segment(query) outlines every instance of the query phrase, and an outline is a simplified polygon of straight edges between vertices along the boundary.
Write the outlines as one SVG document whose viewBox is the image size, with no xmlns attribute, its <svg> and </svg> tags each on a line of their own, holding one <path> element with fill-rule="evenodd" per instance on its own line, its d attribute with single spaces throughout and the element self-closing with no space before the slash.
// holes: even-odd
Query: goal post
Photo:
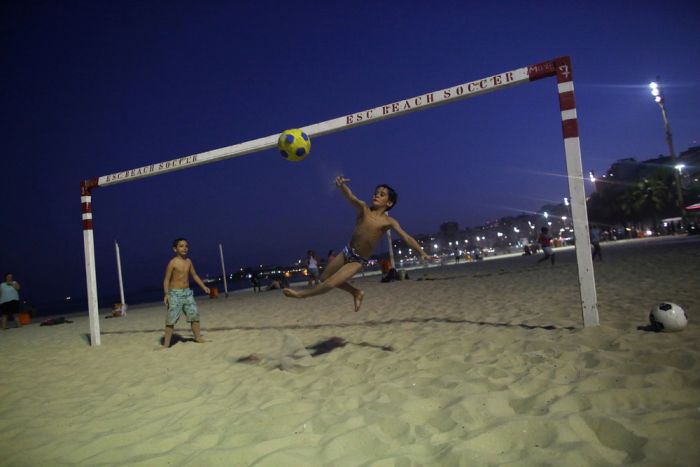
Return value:
<svg viewBox="0 0 700 467">
<path fill-rule="evenodd" d="M 568 179 L 575 238 L 579 283 L 584 327 L 599 325 L 596 293 L 585 200 L 585 193 L 571 63 L 570 57 L 564 56 L 551 60 L 501 73 L 439 90 L 426 93 L 306 126 L 300 128 L 312 138 L 399 116 L 545 78 L 556 77 L 558 89 Z M 100 345 L 100 339 L 92 214 L 92 189 L 104 187 L 238 157 L 276 147 L 279 133 L 221 148 L 168 160 L 81 181 L 81 197 L 86 273 L 91 339 L 91 346 Z"/>
</svg>

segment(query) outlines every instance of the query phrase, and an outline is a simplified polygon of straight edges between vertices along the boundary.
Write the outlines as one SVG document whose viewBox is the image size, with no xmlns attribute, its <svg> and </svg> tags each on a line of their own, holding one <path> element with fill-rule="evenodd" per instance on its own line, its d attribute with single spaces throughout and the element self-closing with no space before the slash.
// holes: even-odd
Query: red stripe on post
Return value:
<svg viewBox="0 0 700 467">
<path fill-rule="evenodd" d="M 547 77 L 554 76 L 556 73 L 555 64 L 552 60 L 534 65 L 528 66 L 528 76 L 530 81 L 541 79 Z"/>
<path fill-rule="evenodd" d="M 563 137 L 565 138 L 579 137 L 579 131 L 577 123 L 577 119 L 562 120 Z"/>
<path fill-rule="evenodd" d="M 91 196 L 91 192 L 92 188 L 98 187 L 98 179 L 96 178 L 81 181 L 80 185 L 82 197 Z M 81 202 L 81 210 L 83 214 L 90 213 L 92 212 L 91 202 L 89 201 L 87 202 Z M 83 230 L 93 230 L 93 223 L 91 218 L 89 219 L 83 219 L 82 222 L 83 226 Z"/>
<path fill-rule="evenodd" d="M 89 196 L 91 193 L 91 189 L 97 187 L 98 187 L 98 179 L 96 178 L 92 178 L 94 179 L 89 179 L 81 181 L 81 196 Z"/>
<path fill-rule="evenodd" d="M 576 106 L 574 92 L 572 91 L 568 91 L 559 94 L 559 98 L 560 110 L 562 111 L 575 109 Z"/>
<path fill-rule="evenodd" d="M 561 83 L 571 81 L 573 80 L 573 75 L 571 62 L 570 57 L 566 56 L 554 59 L 554 63 L 556 68 L 557 83 Z"/>
</svg>

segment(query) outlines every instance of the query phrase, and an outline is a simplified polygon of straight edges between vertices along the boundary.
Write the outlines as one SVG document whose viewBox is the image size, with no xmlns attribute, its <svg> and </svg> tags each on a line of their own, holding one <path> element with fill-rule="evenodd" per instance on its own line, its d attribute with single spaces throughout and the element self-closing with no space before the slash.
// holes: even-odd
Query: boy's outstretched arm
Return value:
<svg viewBox="0 0 700 467">
<path fill-rule="evenodd" d="M 202 289 L 206 294 L 210 294 L 210 289 L 206 286 L 196 272 L 194 266 L 192 262 L 190 262 L 190 272 L 193 279 Z"/>
<path fill-rule="evenodd" d="M 366 206 L 365 202 L 358 199 L 352 192 L 346 183 L 350 181 L 350 179 L 346 179 L 342 175 L 336 177 L 335 182 L 336 186 L 341 189 L 341 191 L 347 200 L 359 211 L 363 210 Z"/>
<path fill-rule="evenodd" d="M 391 228 L 412 248 L 416 251 L 420 253 L 422 259 L 427 260 L 431 257 L 427 254 L 425 252 L 420 245 L 414 238 L 404 231 L 396 220 L 390 217 Z"/>
</svg>

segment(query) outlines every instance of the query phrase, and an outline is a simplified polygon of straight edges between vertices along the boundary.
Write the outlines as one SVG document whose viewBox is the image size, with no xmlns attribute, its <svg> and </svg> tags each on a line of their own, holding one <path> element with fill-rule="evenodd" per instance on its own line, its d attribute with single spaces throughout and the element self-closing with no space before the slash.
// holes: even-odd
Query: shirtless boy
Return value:
<svg viewBox="0 0 700 467">
<path fill-rule="evenodd" d="M 196 342 L 204 342 L 200 334 L 200 318 L 192 291 L 189 287 L 189 275 L 207 294 L 211 291 L 202 281 L 196 272 L 192 262 L 187 256 L 188 252 L 188 241 L 183 238 L 178 238 L 173 243 L 173 250 L 177 255 L 168 263 L 163 284 L 165 296 L 164 300 L 167 310 L 163 346 L 167 349 L 171 343 L 174 326 L 183 313 L 186 317 L 187 321 L 191 323 L 191 327 Z"/>
<path fill-rule="evenodd" d="M 363 291 L 351 285 L 347 282 L 368 263 L 368 259 L 385 232 L 390 229 L 396 232 L 409 246 L 420 254 L 423 259 L 429 258 L 415 239 L 405 232 L 394 218 L 389 217 L 386 212 L 396 205 L 397 193 L 387 185 L 380 185 L 376 187 L 370 206 L 353 195 L 347 184 L 350 180 L 338 175 L 335 180 L 335 184 L 357 212 L 356 224 L 349 244 L 330 262 L 320 278 L 322 283 L 311 289 L 300 291 L 285 288 L 283 291 L 286 296 L 296 298 L 305 298 L 326 293 L 334 288 L 339 288 L 351 294 L 354 299 L 355 312 L 359 310 L 364 296 Z"/>
</svg>

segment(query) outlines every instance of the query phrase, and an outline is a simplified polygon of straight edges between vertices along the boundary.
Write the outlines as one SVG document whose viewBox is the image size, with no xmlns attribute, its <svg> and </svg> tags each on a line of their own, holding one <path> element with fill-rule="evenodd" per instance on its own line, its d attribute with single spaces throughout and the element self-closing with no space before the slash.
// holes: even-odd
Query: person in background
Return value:
<svg viewBox="0 0 700 467">
<path fill-rule="evenodd" d="M 2 314 L 2 329 L 8 329 L 8 316 L 12 316 L 17 328 L 21 326 L 19 319 L 19 293 L 20 285 L 15 281 L 12 273 L 6 273 L 4 282 L 0 283 L 0 311 Z"/>
<path fill-rule="evenodd" d="M 595 261 L 597 257 L 601 261 L 603 261 L 601 248 L 600 244 L 601 238 L 601 231 L 599 227 L 594 224 L 590 225 L 590 236 L 591 244 L 593 249 L 592 254 L 592 260 Z"/>
<path fill-rule="evenodd" d="M 320 284 L 319 275 L 319 262 L 316 253 L 312 250 L 308 250 L 305 262 L 309 275 L 309 280 L 308 285 L 309 287 Z"/>
<path fill-rule="evenodd" d="M 260 283 L 259 273 L 256 271 L 252 271 L 250 277 L 250 281 L 254 292 L 260 292 L 262 291 Z"/>
<path fill-rule="evenodd" d="M 549 259 L 551 260 L 551 264 L 554 265 L 555 263 L 555 255 L 553 252 L 552 243 L 552 239 L 549 235 L 549 231 L 548 227 L 542 227 L 540 237 L 539 235 L 538 241 L 544 253 L 544 257 L 539 259 L 537 262 L 538 264 Z"/>
</svg>

